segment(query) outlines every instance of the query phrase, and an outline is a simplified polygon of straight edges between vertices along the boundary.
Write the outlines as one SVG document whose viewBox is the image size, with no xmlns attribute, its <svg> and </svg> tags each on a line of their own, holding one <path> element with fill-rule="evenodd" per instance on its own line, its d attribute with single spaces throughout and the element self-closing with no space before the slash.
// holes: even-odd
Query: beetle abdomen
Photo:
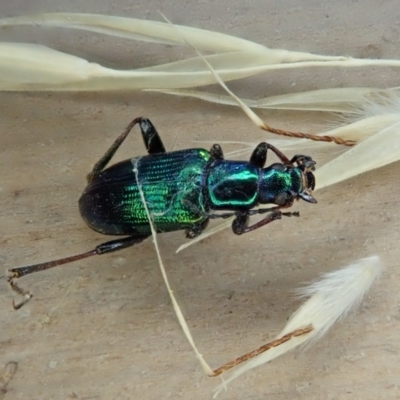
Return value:
<svg viewBox="0 0 400 400">
<path fill-rule="evenodd" d="M 140 194 L 133 169 L 137 168 L 139 181 L 150 212 L 153 217 L 154 224 L 159 232 L 165 232 L 186 229 L 206 219 L 199 211 L 206 211 L 203 190 L 204 173 L 211 157 L 208 151 L 201 149 L 191 149 L 168 153 L 156 154 L 140 157 L 118 163 L 100 173 L 86 188 L 79 202 L 82 217 L 92 229 L 105 234 L 114 235 L 129 235 L 150 233 L 150 228 L 147 216 Z"/>
</svg>

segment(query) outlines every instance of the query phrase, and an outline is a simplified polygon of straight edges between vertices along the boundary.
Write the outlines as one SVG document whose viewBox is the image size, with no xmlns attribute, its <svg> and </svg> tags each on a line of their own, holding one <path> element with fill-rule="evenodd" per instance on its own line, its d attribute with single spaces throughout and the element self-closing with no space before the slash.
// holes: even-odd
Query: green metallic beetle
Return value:
<svg viewBox="0 0 400 400">
<path fill-rule="evenodd" d="M 166 152 L 160 137 L 150 120 L 141 117 L 133 120 L 116 140 L 105 154 L 95 165 L 88 177 L 88 184 L 79 201 L 80 214 L 91 229 L 106 235 L 126 236 L 121 238 L 101 244 L 91 251 L 73 256 L 40 264 L 10 269 L 8 280 L 13 290 L 26 297 L 20 304 L 14 304 L 14 308 L 20 308 L 32 296 L 18 287 L 12 279 L 88 257 L 112 252 L 138 244 L 151 235 L 151 228 L 139 190 L 139 183 L 157 231 L 166 232 L 185 230 L 187 238 L 194 238 L 204 230 L 210 219 L 234 217 L 232 231 L 238 235 L 252 231 L 284 216 L 299 216 L 298 212 L 282 212 L 281 209 L 290 207 L 295 200 L 302 199 L 311 203 L 317 203 L 312 194 L 316 181 L 312 172 L 315 168 L 315 162 L 309 156 L 297 155 L 290 160 L 275 147 L 265 142 L 259 144 L 253 152 L 249 161 L 224 160 L 222 148 L 217 144 L 213 145 L 210 151 L 198 148 Z M 148 155 L 126 160 L 104 169 L 136 123 L 139 124 Z M 275 153 L 281 162 L 265 167 L 268 149 Z M 266 213 L 266 217 L 253 225 L 249 225 L 249 216 Z M 276 204 L 274 207 L 254 209 L 258 204 Z M 215 213 L 222 210 L 229 212 Z"/>
</svg>

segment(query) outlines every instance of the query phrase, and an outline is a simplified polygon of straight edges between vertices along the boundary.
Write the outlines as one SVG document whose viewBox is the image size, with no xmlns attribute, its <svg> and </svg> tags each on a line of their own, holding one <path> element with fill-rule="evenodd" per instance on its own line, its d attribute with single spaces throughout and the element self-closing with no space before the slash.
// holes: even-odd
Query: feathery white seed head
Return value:
<svg viewBox="0 0 400 400">
<path fill-rule="evenodd" d="M 303 297 L 310 297 L 293 315 L 278 337 L 279 338 L 292 332 L 311 325 L 314 329 L 310 332 L 300 336 L 296 336 L 278 346 L 274 347 L 250 360 L 235 370 L 217 389 L 214 398 L 225 388 L 227 384 L 244 373 L 251 369 L 271 361 L 300 345 L 315 341 L 325 334 L 334 323 L 345 316 L 359 305 L 373 283 L 382 272 L 382 265 L 379 256 L 372 256 L 358 261 L 342 269 L 328 273 L 309 285 L 299 290 L 298 293 Z"/>
</svg>

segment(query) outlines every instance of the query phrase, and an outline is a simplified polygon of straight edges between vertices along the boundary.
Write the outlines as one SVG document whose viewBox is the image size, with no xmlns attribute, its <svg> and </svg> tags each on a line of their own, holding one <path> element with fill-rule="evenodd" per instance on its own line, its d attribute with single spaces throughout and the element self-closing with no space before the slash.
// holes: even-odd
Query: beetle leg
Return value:
<svg viewBox="0 0 400 400">
<path fill-rule="evenodd" d="M 278 210 L 282 207 L 280 206 L 275 206 L 277 207 L 264 208 L 260 208 L 255 210 L 251 210 L 247 211 L 247 215 L 250 216 L 259 214 L 263 214 L 269 212 L 273 212 Z"/>
<path fill-rule="evenodd" d="M 211 157 L 216 160 L 223 160 L 224 158 L 222 149 L 220 145 L 219 144 L 215 144 L 211 147 L 210 151 Z"/>
<path fill-rule="evenodd" d="M 151 235 L 145 234 L 142 235 L 136 235 L 118 239 L 111 241 L 106 242 L 99 245 L 93 250 L 96 255 L 100 255 L 109 253 L 127 248 L 140 243 Z"/>
<path fill-rule="evenodd" d="M 240 235 L 257 229 L 269 223 L 282 218 L 283 215 L 288 217 L 295 216 L 299 216 L 299 212 L 287 212 L 283 213 L 279 211 L 273 211 L 267 216 L 263 219 L 252 225 L 248 226 L 249 214 L 247 213 L 241 213 L 237 215 L 232 224 L 232 229 L 235 234 Z"/>
<path fill-rule="evenodd" d="M 296 155 L 289 161 L 293 164 L 296 162 L 298 166 L 302 166 L 302 165 L 307 169 L 314 171 L 315 169 L 315 165 L 316 163 L 311 157 L 303 155 Z"/>
<path fill-rule="evenodd" d="M 166 151 L 160 136 L 154 126 L 149 119 L 145 118 L 141 118 L 140 124 L 142 135 L 143 140 L 146 148 L 149 154 L 165 153 Z"/>
<path fill-rule="evenodd" d="M 220 219 L 218 218 L 226 219 L 235 215 L 236 215 L 235 212 L 232 212 L 220 214 L 214 214 L 201 210 L 195 205 L 193 204 L 189 201 L 184 199 L 183 201 L 182 199 L 182 204 L 193 212 L 199 215 L 208 219 Z"/>
<path fill-rule="evenodd" d="M 207 219 L 201 223 L 193 225 L 191 228 L 186 230 L 186 238 L 192 239 L 200 235 L 204 229 L 206 229 L 207 226 L 209 222 L 209 219 Z"/>
<path fill-rule="evenodd" d="M 230 213 L 214 214 L 207 214 L 207 216 L 211 219 L 226 219 L 234 216 L 237 214 L 234 212 L 228 212 Z"/>
<path fill-rule="evenodd" d="M 294 201 L 293 196 L 289 196 L 284 199 L 280 205 L 268 208 L 261 208 L 253 210 L 249 210 L 245 212 L 250 216 L 259 214 L 263 214 L 269 212 L 274 212 L 280 210 L 284 208 L 289 208 L 293 205 Z M 299 216 L 299 212 L 294 212 L 291 214 L 298 216 Z M 278 199 L 275 199 L 276 203 L 274 204 L 279 204 Z"/>
<path fill-rule="evenodd" d="M 91 173 L 87 177 L 88 183 L 101 172 L 106 166 L 120 146 L 124 141 L 131 130 L 137 123 L 141 122 L 142 118 L 138 117 L 131 121 L 131 122 L 125 129 L 117 138 L 106 152 L 94 166 Z"/>
<path fill-rule="evenodd" d="M 125 129 L 117 138 L 111 146 L 94 166 L 92 171 L 87 178 L 88 182 L 101 173 L 101 172 L 106 166 L 124 141 L 134 126 L 139 122 L 144 143 L 149 154 L 164 153 L 165 149 L 161 139 L 158 133 L 149 119 L 140 117 L 138 117 L 131 121 L 129 125 Z"/>
<path fill-rule="evenodd" d="M 274 146 L 265 142 L 261 142 L 255 149 L 252 154 L 250 158 L 250 163 L 258 168 L 263 168 L 266 162 L 268 149 L 275 153 L 276 156 L 281 160 L 283 164 L 292 165 L 291 161 L 280 151 Z"/>
<path fill-rule="evenodd" d="M 13 302 L 14 309 L 18 309 L 28 302 L 32 295 L 27 291 L 25 291 L 18 286 L 13 280 L 35 272 L 46 270 L 60 265 L 69 263 L 83 259 L 91 256 L 104 254 L 120 250 L 132 246 L 141 242 L 146 239 L 149 235 L 143 235 L 141 236 L 131 236 L 107 242 L 99 245 L 94 249 L 90 251 L 76 255 L 64 258 L 43 263 L 10 269 L 8 271 L 8 282 L 12 290 L 24 297 L 24 300 L 17 304 Z"/>
</svg>

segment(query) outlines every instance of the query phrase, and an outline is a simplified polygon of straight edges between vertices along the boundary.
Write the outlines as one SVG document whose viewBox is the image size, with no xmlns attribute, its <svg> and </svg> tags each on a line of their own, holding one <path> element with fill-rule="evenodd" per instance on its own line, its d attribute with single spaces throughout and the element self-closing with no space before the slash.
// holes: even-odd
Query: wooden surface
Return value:
<svg viewBox="0 0 400 400">
<path fill-rule="evenodd" d="M 185 239 L 180 232 L 158 237 L 171 282 L 201 353 L 214 368 L 267 342 L 279 332 L 297 305 L 291 302 L 293 290 L 302 283 L 367 255 L 380 254 L 387 270 L 356 313 L 337 325 L 324 339 L 305 352 L 292 353 L 235 381 L 220 399 L 400 399 L 399 328 L 400 313 L 399 274 L 400 206 L 399 162 L 316 193 L 319 205 L 295 204 L 302 218 L 284 220 L 239 238 L 227 230 L 176 255 L 175 251 Z M 11 309 L 12 294 L 3 278 L 0 283 L 0 371 L 10 361 L 19 363 L 17 372 L 2 395 L 4 399 L 210 399 L 220 380 L 205 377 L 180 329 L 160 273 L 152 243 L 150 239 L 139 246 L 119 253 L 87 260 L 21 279 L 20 284 L 35 294 L 30 303 L 17 312 Z M 3 269 L 44 261 L 88 250 L 108 239 L 88 229 L 78 214 L 77 202 L 85 184 L 85 175 L 121 130 L 136 116 L 148 116 L 159 130 L 168 150 L 197 146 L 193 141 L 245 140 L 256 142 L 267 139 L 238 109 L 152 93 L 112 93 L 64 94 L 0 93 L 0 261 Z M 158 19 L 158 9 L 176 23 L 221 31 L 274 47 L 332 55 L 350 55 L 358 57 L 400 58 L 399 39 L 400 10 L 397 1 L 323 1 L 243 2 L 147 1 L 85 2 L 85 7 L 39 0 L 29 5 L 0 3 L 1 17 L 41 11 L 82 11 Z M 43 44 L 114 67 L 136 67 L 171 61 L 190 54 L 189 50 L 121 40 L 75 31 L 21 27 L 0 31 L 2 41 L 25 41 Z M 327 87 L 356 86 L 397 86 L 399 70 L 372 68 L 352 70 L 315 70 L 268 74 L 229 85 L 240 96 L 257 98 L 269 95 Z M 317 132 L 331 116 L 306 113 L 265 112 L 260 115 L 273 126 Z M 118 156 L 118 160 L 143 153 L 143 145 L 136 129 Z M 328 151 L 311 155 L 321 165 L 335 154 Z M 238 149 L 230 144 L 225 150 Z"/>
</svg>

